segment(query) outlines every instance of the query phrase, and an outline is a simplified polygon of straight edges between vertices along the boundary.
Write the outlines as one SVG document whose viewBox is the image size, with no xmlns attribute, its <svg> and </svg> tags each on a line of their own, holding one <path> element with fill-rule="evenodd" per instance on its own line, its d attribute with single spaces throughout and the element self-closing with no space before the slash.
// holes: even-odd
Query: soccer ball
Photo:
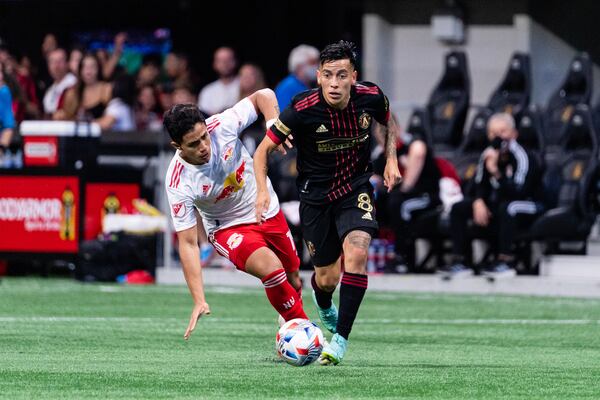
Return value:
<svg viewBox="0 0 600 400">
<path fill-rule="evenodd" d="M 297 318 L 286 322 L 278 331 L 276 337 L 276 349 L 279 356 L 288 363 L 295 366 L 302 366 L 307 365 L 313 362 L 320 356 L 324 342 L 324 338 L 322 332 L 318 326 L 307 319 Z"/>
</svg>

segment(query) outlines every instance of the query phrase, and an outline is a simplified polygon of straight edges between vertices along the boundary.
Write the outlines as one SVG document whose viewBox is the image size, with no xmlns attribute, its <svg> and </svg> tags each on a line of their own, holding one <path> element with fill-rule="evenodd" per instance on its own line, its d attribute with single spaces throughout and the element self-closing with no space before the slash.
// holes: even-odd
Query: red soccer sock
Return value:
<svg viewBox="0 0 600 400">
<path fill-rule="evenodd" d="M 273 306 L 280 315 L 287 321 L 296 318 L 309 319 L 302 308 L 302 302 L 298 293 L 288 281 L 284 269 L 278 269 L 261 279 L 265 288 L 266 295 Z"/>
</svg>

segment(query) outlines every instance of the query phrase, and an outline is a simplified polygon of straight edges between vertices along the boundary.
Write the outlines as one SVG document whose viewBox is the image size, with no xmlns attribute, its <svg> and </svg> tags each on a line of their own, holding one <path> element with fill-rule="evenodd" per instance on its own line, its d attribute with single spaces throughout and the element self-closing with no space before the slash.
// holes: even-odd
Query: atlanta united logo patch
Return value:
<svg viewBox="0 0 600 400">
<path fill-rule="evenodd" d="M 306 243 L 307 248 L 311 257 L 314 257 L 316 252 L 316 250 L 314 244 L 310 241 L 305 241 Z"/>
<path fill-rule="evenodd" d="M 231 235 L 227 241 L 227 243 L 228 247 L 232 250 L 236 248 L 240 245 L 243 240 L 243 235 L 238 233 L 235 233 Z"/>
<path fill-rule="evenodd" d="M 359 125 L 362 129 L 366 129 L 370 126 L 371 122 L 371 116 L 367 113 L 365 112 L 361 114 L 359 118 Z"/>
</svg>

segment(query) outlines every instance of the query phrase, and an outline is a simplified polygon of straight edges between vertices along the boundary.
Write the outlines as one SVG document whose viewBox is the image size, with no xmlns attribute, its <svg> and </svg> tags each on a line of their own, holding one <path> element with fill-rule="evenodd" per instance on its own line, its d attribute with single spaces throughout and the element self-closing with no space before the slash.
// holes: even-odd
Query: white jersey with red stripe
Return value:
<svg viewBox="0 0 600 400">
<path fill-rule="evenodd" d="M 180 158 L 179 150 L 173 157 L 167 171 L 165 184 L 173 222 L 176 232 L 195 226 L 197 222 L 194 209 L 197 209 L 202 219 L 206 232 L 210 234 L 217 230 L 237 225 L 252 223 L 256 222 L 255 211 L 256 185 L 253 167 L 253 160 L 238 137 L 243 130 L 258 118 L 253 104 L 246 98 L 230 108 L 205 120 L 211 141 L 211 156 L 207 163 L 200 165 L 193 165 Z M 267 178 L 267 184 L 271 199 L 266 218 L 273 218 L 279 211 L 278 199 L 270 182 Z"/>
</svg>

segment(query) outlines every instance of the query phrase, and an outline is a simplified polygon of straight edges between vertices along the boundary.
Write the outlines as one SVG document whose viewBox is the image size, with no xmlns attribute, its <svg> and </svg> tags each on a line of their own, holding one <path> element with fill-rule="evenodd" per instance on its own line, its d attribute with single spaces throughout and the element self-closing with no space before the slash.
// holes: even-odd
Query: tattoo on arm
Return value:
<svg viewBox="0 0 600 400">
<path fill-rule="evenodd" d="M 367 232 L 361 231 L 351 231 L 348 235 L 346 239 L 351 246 L 357 247 L 361 249 L 368 250 L 371 239 L 371 236 Z"/>
<path fill-rule="evenodd" d="M 398 129 L 395 120 L 391 116 L 387 124 L 384 128 L 385 135 L 386 141 L 386 158 L 389 159 L 396 156 L 396 140 Z"/>
</svg>

